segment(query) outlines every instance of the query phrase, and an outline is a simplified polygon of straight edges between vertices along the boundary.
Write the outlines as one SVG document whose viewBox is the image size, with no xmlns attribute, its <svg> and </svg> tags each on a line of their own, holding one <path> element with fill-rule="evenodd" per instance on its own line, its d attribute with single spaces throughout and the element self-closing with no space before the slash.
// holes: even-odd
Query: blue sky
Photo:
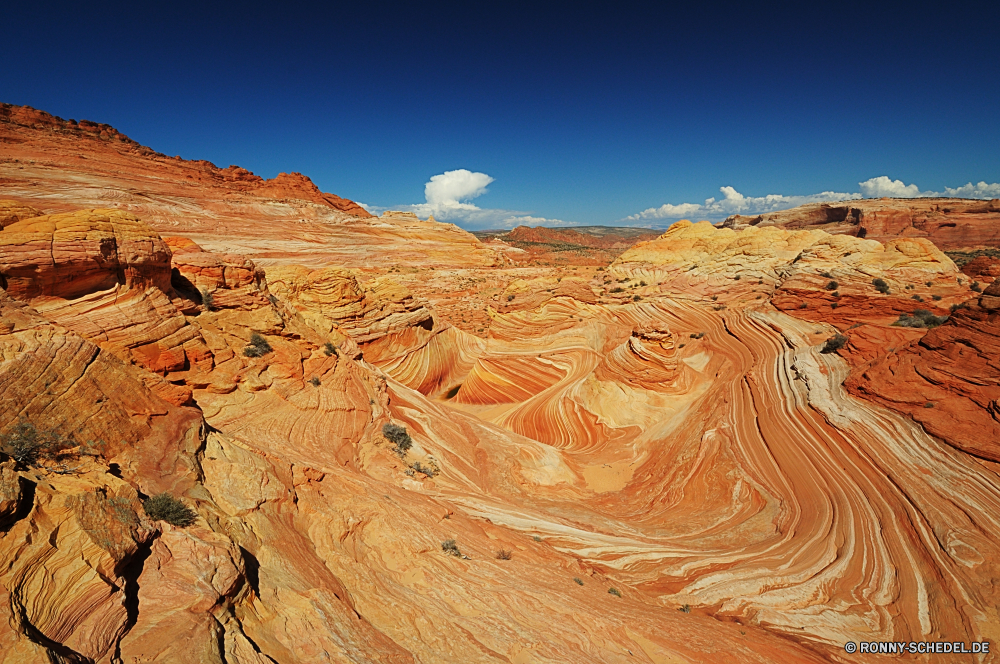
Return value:
<svg viewBox="0 0 1000 664">
<path fill-rule="evenodd" d="M 551 223 L 663 225 L 683 216 L 718 218 L 732 211 L 754 212 L 830 195 L 945 193 L 972 183 L 958 195 L 1000 196 L 1000 49 L 996 47 L 997 3 L 955 3 L 927 9 L 904 3 L 842 3 L 805 7 L 745 3 L 670 7 L 628 4 L 440 3 L 432 7 L 378 3 L 325 4 L 161 3 L 147 6 L 133 2 L 93 9 L 81 4 L 5 7 L 0 25 L 5 64 L 0 69 L 0 101 L 34 106 L 64 117 L 106 122 L 160 152 L 244 166 L 265 177 L 292 170 L 308 174 L 323 189 L 379 209 L 415 209 L 472 227 Z"/>
</svg>

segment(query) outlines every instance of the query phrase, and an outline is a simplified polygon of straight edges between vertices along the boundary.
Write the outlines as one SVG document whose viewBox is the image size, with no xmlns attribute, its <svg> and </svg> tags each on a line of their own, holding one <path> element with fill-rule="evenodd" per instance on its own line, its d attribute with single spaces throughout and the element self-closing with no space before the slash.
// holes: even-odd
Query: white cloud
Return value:
<svg viewBox="0 0 1000 664">
<path fill-rule="evenodd" d="M 626 221 L 633 221 L 689 217 L 714 218 L 737 214 L 757 214 L 790 208 L 808 203 L 837 201 L 861 198 L 860 194 L 841 193 L 828 191 L 806 196 L 788 196 L 777 194 L 772 194 L 760 197 L 747 197 L 730 186 L 722 186 L 719 191 L 723 194 L 723 199 L 708 198 L 703 205 L 684 203 L 676 205 L 666 204 L 658 208 L 651 208 L 625 218 Z"/>
<path fill-rule="evenodd" d="M 569 221 L 533 216 L 524 212 L 501 209 L 481 208 L 467 201 L 487 193 L 487 186 L 496 180 L 485 173 L 459 169 L 432 176 L 425 186 L 425 203 L 397 206 L 392 209 L 413 212 L 422 217 L 434 216 L 438 220 L 455 222 L 467 228 L 513 228 L 519 225 L 572 226 L 579 224 Z M 368 211 L 391 209 L 366 205 Z"/>
<path fill-rule="evenodd" d="M 472 172 L 466 169 L 459 169 L 432 176 L 425 186 L 425 203 L 403 207 L 423 216 L 433 215 L 440 219 L 463 219 L 483 210 L 472 203 L 464 202 L 488 192 L 486 188 L 495 179 L 482 172 Z"/>
<path fill-rule="evenodd" d="M 879 176 L 858 184 L 862 193 L 865 198 L 878 198 L 882 197 L 903 198 L 915 198 L 927 195 L 914 184 L 906 185 L 900 180 L 891 180 L 886 176 Z"/>
<path fill-rule="evenodd" d="M 953 197 L 984 199 L 1000 198 L 1000 183 L 987 184 L 985 181 L 981 181 L 974 186 L 971 182 L 963 186 L 956 188 L 951 188 L 945 187 L 946 196 Z"/>
<path fill-rule="evenodd" d="M 722 199 L 710 198 L 701 205 L 691 203 L 669 204 L 647 209 L 619 220 L 630 222 L 654 219 L 679 219 L 685 217 L 701 219 L 720 219 L 733 214 L 754 215 L 788 209 L 809 203 L 826 202 L 885 197 L 900 198 L 935 197 L 954 197 L 980 199 L 1000 198 L 1000 183 L 987 184 L 984 180 L 974 185 L 970 183 L 957 188 L 945 187 L 945 192 L 921 191 L 917 185 L 891 179 L 886 176 L 879 176 L 859 183 L 860 193 L 846 193 L 827 191 L 809 195 L 789 195 L 774 194 L 758 197 L 745 196 L 729 185 L 721 187 Z"/>
</svg>

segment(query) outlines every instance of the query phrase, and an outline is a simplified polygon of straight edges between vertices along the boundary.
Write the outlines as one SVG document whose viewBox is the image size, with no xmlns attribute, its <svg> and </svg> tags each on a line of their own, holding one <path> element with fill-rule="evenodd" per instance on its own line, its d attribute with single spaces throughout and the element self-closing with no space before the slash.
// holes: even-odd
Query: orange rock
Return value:
<svg viewBox="0 0 1000 664">
<path fill-rule="evenodd" d="M 722 224 L 728 228 L 776 226 L 790 230 L 807 229 L 821 229 L 830 233 L 854 235 L 883 242 L 900 237 L 925 237 L 943 250 L 963 249 L 1000 246 L 1000 200 L 995 199 L 991 201 L 947 198 L 919 198 L 915 199 L 878 199 L 845 201 L 841 203 L 813 203 L 782 211 L 755 216 L 732 215 Z"/>
<path fill-rule="evenodd" d="M 24 205 L 12 200 L 0 200 L 0 231 L 5 226 L 23 220 L 35 217 L 42 216 L 42 212 L 32 207 Z"/>
<path fill-rule="evenodd" d="M 197 329 L 188 324 L 170 301 L 170 251 L 157 234 L 133 215 L 115 210 L 92 210 L 83 212 L 41 216 L 12 224 L 0 231 L 0 283 L 12 297 L 30 303 L 47 317 L 98 343 L 123 359 L 136 362 L 155 372 L 162 373 L 182 369 L 190 365 L 211 366 L 212 356 Z"/>
<path fill-rule="evenodd" d="M 978 301 L 956 310 L 946 323 L 929 331 L 904 345 L 883 347 L 869 364 L 853 374 L 846 384 L 850 391 L 912 417 L 930 433 L 971 454 L 1000 462 L 1000 368 L 995 360 L 1000 350 L 1000 281 L 985 290 Z"/>
</svg>

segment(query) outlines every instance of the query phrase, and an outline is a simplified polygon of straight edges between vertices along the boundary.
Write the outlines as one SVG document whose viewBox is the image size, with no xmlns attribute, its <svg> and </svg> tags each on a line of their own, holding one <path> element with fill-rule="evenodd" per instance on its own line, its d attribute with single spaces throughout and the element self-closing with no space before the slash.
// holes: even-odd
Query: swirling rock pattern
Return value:
<svg viewBox="0 0 1000 664">
<path fill-rule="evenodd" d="M 474 291 L 480 275 L 454 270 L 489 266 L 489 252 L 457 230 L 401 214 L 347 222 L 319 203 L 267 203 L 303 212 L 294 237 L 263 260 L 283 262 L 309 241 L 365 236 L 359 246 L 304 252 L 299 268 L 257 264 L 272 242 L 260 211 L 229 244 L 224 226 L 261 201 L 235 200 L 230 212 L 180 197 L 138 204 L 118 181 L 112 193 L 123 203 L 158 210 L 157 225 L 196 215 L 175 227 L 212 232 L 167 241 L 125 209 L 52 214 L 10 213 L 0 234 L 0 435 L 26 420 L 55 430 L 73 446 L 33 461 L 0 460 L 0 661 L 435 662 L 863 662 L 843 650 L 844 641 L 1000 640 L 1000 483 L 996 461 L 998 284 L 979 292 L 927 238 L 872 239 L 756 224 L 743 230 L 682 222 L 655 240 L 634 247 L 594 278 L 513 269 L 489 280 L 488 332 L 478 339 L 448 324 L 399 277 L 410 266 L 436 266 L 427 283 L 459 282 L 454 292 Z M 146 517 L 140 499 L 163 491 L 196 510 L 195 523 L 180 529 Z M 932 330 L 890 326 L 897 315 L 917 306 L 945 315 L 952 318 Z M 60 141 L 83 133 L 131 153 L 140 149 L 98 125 L 53 132 Z M 389 421 L 407 427 L 411 445 L 405 449 L 382 435 Z M 848 339 L 837 352 L 820 352 L 824 342 L 839 331 Z M 355 267 L 398 260 L 376 276 Z M 204 250 L 246 244 L 259 253 Z M 250 176 L 227 168 L 234 183 Z"/>
</svg>

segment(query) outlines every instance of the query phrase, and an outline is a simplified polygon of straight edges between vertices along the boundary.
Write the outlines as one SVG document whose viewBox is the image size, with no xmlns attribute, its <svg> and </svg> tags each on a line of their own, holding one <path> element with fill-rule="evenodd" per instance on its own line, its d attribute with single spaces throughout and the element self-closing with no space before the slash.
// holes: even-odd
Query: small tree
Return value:
<svg viewBox="0 0 1000 664">
<path fill-rule="evenodd" d="M 887 282 L 880 278 L 876 278 L 872 280 L 872 283 L 875 287 L 877 291 L 883 294 L 889 294 L 890 290 Z"/>
</svg>

